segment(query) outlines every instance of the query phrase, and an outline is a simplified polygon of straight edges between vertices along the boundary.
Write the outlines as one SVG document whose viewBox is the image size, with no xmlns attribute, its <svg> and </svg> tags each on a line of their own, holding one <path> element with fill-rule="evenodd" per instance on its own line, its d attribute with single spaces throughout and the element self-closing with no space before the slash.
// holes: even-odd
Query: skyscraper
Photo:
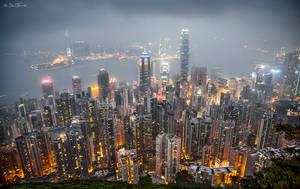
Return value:
<svg viewBox="0 0 300 189">
<path fill-rule="evenodd" d="M 137 184 L 139 180 L 139 176 L 138 163 L 136 155 L 136 149 L 126 150 L 123 148 L 124 149 L 120 149 L 117 153 L 118 165 L 119 174 L 123 182 L 134 183 L 132 184 Z"/>
<path fill-rule="evenodd" d="M 11 144 L 7 144 L 9 145 L 4 145 L 0 146 L 0 182 L 2 186 L 6 184 L 8 184 L 15 181 L 19 178 L 23 178 L 24 177 L 23 172 L 21 165 L 20 158 L 18 154 L 16 146 Z"/>
<path fill-rule="evenodd" d="M 53 125 L 53 120 L 52 115 L 53 117 L 51 109 L 49 106 L 44 106 L 43 111 L 43 117 L 44 123 L 46 127 L 52 127 Z"/>
<path fill-rule="evenodd" d="M 207 80 L 207 68 L 205 67 L 192 67 L 191 74 L 191 80 L 193 84 L 193 85 L 198 86 L 200 86 L 201 92 L 203 94 L 205 93 L 205 89 Z"/>
<path fill-rule="evenodd" d="M 73 76 L 72 80 L 73 90 L 73 94 L 76 96 L 81 95 L 82 91 L 81 81 L 79 77 L 80 76 Z"/>
<path fill-rule="evenodd" d="M 108 163 L 109 167 L 114 168 L 116 167 L 115 154 L 115 146 L 114 123 L 113 117 L 111 115 L 109 115 L 104 118 L 105 129 L 106 143 L 107 147 Z"/>
<path fill-rule="evenodd" d="M 68 30 L 65 30 L 65 39 L 66 53 L 66 54 L 69 59 L 72 55 L 71 42 L 71 40 L 70 39 Z"/>
<path fill-rule="evenodd" d="M 192 104 L 196 109 L 200 109 L 203 104 L 205 104 L 206 91 L 207 77 L 207 68 L 205 67 L 199 67 L 193 66 L 191 71 L 191 75 L 192 93 Z"/>
<path fill-rule="evenodd" d="M 31 134 L 23 134 L 25 135 L 19 137 L 15 139 L 19 154 L 25 178 L 32 178 L 37 177 L 42 175 L 42 165 L 39 152 L 37 140 L 35 135 Z"/>
<path fill-rule="evenodd" d="M 17 122 L 22 131 L 22 133 L 28 133 L 32 131 L 31 125 L 29 123 L 28 119 L 27 112 L 26 108 L 24 104 L 19 104 L 18 107 L 18 113 Z"/>
<path fill-rule="evenodd" d="M 73 95 L 71 95 L 67 92 L 62 92 L 64 93 L 61 93 L 60 97 L 56 99 L 57 112 L 56 117 L 57 115 L 57 119 L 58 125 L 64 127 L 64 126 L 68 126 L 70 125 L 72 120 L 75 113 L 75 99 Z"/>
<path fill-rule="evenodd" d="M 151 66 L 150 57 L 148 53 L 144 51 L 140 57 L 139 66 L 139 82 L 140 90 L 144 93 L 150 89 L 151 79 Z"/>
<path fill-rule="evenodd" d="M 156 165 L 155 172 L 156 176 L 161 177 L 159 178 L 164 178 L 166 182 L 169 182 L 174 181 L 176 173 L 179 171 L 180 158 L 181 148 L 181 140 L 179 137 L 167 134 L 163 132 L 161 132 L 156 138 Z"/>
<path fill-rule="evenodd" d="M 169 63 L 162 60 L 161 62 L 160 69 L 160 77 L 164 86 L 165 85 L 168 83 L 169 79 Z"/>
<path fill-rule="evenodd" d="M 99 96 L 99 101 L 102 102 L 108 102 L 106 101 L 110 99 L 109 98 L 110 94 L 109 96 L 110 91 L 109 84 L 109 76 L 108 72 L 104 69 L 100 69 L 98 73 L 98 80 Z"/>
<path fill-rule="evenodd" d="M 189 71 L 189 30 L 187 29 L 183 29 L 182 28 L 180 37 L 181 41 L 180 54 L 181 72 L 181 79 L 182 83 L 185 83 L 187 80 L 188 75 Z"/>
<path fill-rule="evenodd" d="M 49 95 L 54 95 L 54 92 L 52 80 L 48 78 L 49 79 L 43 79 L 41 83 L 42 89 L 42 91 L 44 99 L 47 99 Z"/>
<path fill-rule="evenodd" d="M 41 129 L 43 125 L 42 114 L 41 110 L 33 110 L 29 115 L 29 121 L 31 125 L 31 127 L 33 131 L 37 131 L 41 130 Z"/>
<path fill-rule="evenodd" d="M 281 98 L 290 99 L 296 97 L 298 94 L 295 95 L 295 89 L 299 87 L 297 81 L 298 83 L 298 75 L 300 64 L 299 52 L 297 51 L 295 52 L 287 53 L 285 57 L 284 65 L 283 66 L 281 83 L 280 94 Z"/>
<path fill-rule="evenodd" d="M 53 145 L 55 156 L 57 164 L 57 170 L 58 174 L 61 179 L 74 178 L 78 178 L 83 177 L 87 174 L 88 170 L 86 152 L 85 154 L 84 138 L 81 131 L 80 126 L 73 125 L 68 128 L 57 128 L 53 131 L 52 135 Z"/>
</svg>

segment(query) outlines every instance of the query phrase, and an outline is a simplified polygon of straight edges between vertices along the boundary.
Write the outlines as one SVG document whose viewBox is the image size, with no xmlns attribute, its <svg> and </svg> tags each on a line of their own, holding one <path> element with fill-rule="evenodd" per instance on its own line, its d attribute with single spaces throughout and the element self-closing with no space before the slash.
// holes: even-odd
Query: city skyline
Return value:
<svg viewBox="0 0 300 189">
<path fill-rule="evenodd" d="M 4 0 L 1 25 L 7 26 L 0 33 L 4 42 L 0 44 L 1 79 L 0 98 L 0 187 L 26 187 L 33 183 L 40 185 L 54 184 L 98 182 L 95 186 L 114 184 L 122 184 L 134 188 L 204 188 L 299 188 L 300 110 L 300 45 L 298 16 L 300 12 L 295 7 L 300 4 L 295 1 L 220 1 L 192 0 L 175 2 L 168 0 L 160 3 L 156 0 L 150 1 L 94 1 L 86 2 L 81 0 L 56 2 L 47 2 L 20 0 Z M 40 13 L 32 13 L 38 9 Z"/>
</svg>

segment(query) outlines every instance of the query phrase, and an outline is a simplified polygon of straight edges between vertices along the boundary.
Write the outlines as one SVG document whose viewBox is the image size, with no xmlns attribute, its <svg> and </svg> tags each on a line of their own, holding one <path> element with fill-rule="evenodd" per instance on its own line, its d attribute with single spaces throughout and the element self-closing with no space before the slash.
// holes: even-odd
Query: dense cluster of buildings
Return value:
<svg viewBox="0 0 300 189">
<path fill-rule="evenodd" d="M 259 64 L 250 77 L 223 78 L 220 68 L 212 69 L 210 78 L 206 67 L 193 67 L 189 70 L 189 30 L 183 29 L 181 33 L 180 58 L 180 74 L 170 79 L 168 62 L 164 59 L 165 53 L 161 52 L 160 77 L 156 78 L 154 72 L 150 54 L 143 52 L 138 62 L 138 82 L 119 82 L 109 77 L 109 73 L 104 69 L 99 69 L 97 81 L 99 85 L 83 90 L 79 76 L 72 77 L 73 90 L 55 91 L 51 78 L 44 79 L 41 84 L 43 96 L 41 100 L 33 99 L 21 99 L 12 110 L 6 112 L 15 112 L 1 118 L 1 133 L 6 136 L 7 143 L 0 147 L 0 181 L 5 184 L 19 180 L 30 181 L 47 177 L 54 181 L 69 179 L 89 178 L 94 176 L 112 180 L 120 180 L 130 183 L 137 183 L 142 176 L 150 175 L 154 183 L 165 183 L 174 182 L 177 173 L 181 170 L 188 170 L 197 182 L 216 184 L 229 184 L 231 174 L 243 177 L 251 175 L 262 168 L 269 165 L 271 157 L 287 156 L 284 149 L 290 145 L 298 145 L 298 143 L 286 140 L 284 134 L 276 131 L 275 124 L 289 124 L 295 127 L 300 124 L 300 107 L 299 94 L 300 64 L 299 51 L 282 55 L 283 62 L 278 62 L 278 69 Z M 88 47 L 78 41 L 74 46 L 74 53 L 81 55 L 88 52 Z"/>
</svg>

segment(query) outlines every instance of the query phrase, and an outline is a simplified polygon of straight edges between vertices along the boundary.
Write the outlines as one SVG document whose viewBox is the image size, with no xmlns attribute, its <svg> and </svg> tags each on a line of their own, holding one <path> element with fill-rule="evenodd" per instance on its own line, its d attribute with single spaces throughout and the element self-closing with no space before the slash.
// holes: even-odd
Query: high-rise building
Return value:
<svg viewBox="0 0 300 189">
<path fill-rule="evenodd" d="M 181 79 L 182 83 L 184 83 L 186 82 L 188 78 L 189 68 L 189 30 L 187 29 L 183 29 L 182 28 L 180 37 L 181 41 L 180 54 L 181 72 Z"/>
<path fill-rule="evenodd" d="M 87 176 L 88 172 L 88 167 L 83 135 L 82 135 L 80 127 L 76 125 L 73 125 L 67 128 L 57 128 L 53 131 L 52 135 L 52 139 L 55 156 L 56 161 L 57 165 L 57 172 L 60 178 L 60 179 L 81 178 Z"/>
<path fill-rule="evenodd" d="M 100 102 L 104 102 L 104 103 L 109 101 L 110 97 L 109 79 L 109 75 L 107 71 L 104 69 L 100 69 L 98 73 L 98 80 L 99 96 L 99 100 Z"/>
<path fill-rule="evenodd" d="M 50 107 L 48 106 L 44 106 L 43 111 L 43 122 L 46 127 L 52 127 L 53 125 L 53 114 Z"/>
<path fill-rule="evenodd" d="M 57 115 L 56 113 L 58 125 L 64 127 L 64 126 L 68 126 L 71 124 L 73 117 L 74 116 L 75 116 L 75 97 L 67 92 L 62 92 L 64 93 L 61 93 L 60 97 L 56 99 Z"/>
<path fill-rule="evenodd" d="M 33 130 L 34 131 L 40 131 L 43 126 L 42 114 L 41 110 L 33 110 L 29 115 L 29 119 L 31 126 L 31 127 Z"/>
<path fill-rule="evenodd" d="M 251 150 L 249 147 L 245 146 L 236 146 L 231 149 L 230 162 L 230 164 L 234 166 L 234 167 L 237 171 L 237 174 L 241 177 L 248 176 L 250 175 L 245 175 L 246 170 L 250 168 L 251 169 L 249 166 L 249 162 L 247 165 L 247 163 L 249 155 L 248 154 Z"/>
<path fill-rule="evenodd" d="M 257 149 L 261 149 L 267 147 L 275 147 L 277 146 L 272 146 L 273 144 L 277 142 L 277 141 L 274 142 L 275 139 L 276 141 L 276 129 L 272 126 L 275 125 L 278 123 L 276 117 L 272 111 L 268 111 L 266 112 L 265 112 L 261 120 L 259 128 L 256 137 L 257 135 Z"/>
<path fill-rule="evenodd" d="M 165 144 L 166 133 L 162 132 L 161 133 L 157 135 L 156 140 L 156 164 L 155 173 L 157 177 L 163 178 L 165 177 L 166 161 L 167 161 L 166 156 L 166 142 Z"/>
<path fill-rule="evenodd" d="M 1 184 L 0 185 L 7 184 L 8 184 L 15 181 L 19 178 L 23 178 L 24 177 L 22 168 L 21 166 L 20 157 L 18 154 L 16 146 L 11 144 L 6 145 L 0 146 L 0 182 Z"/>
<path fill-rule="evenodd" d="M 146 114 L 142 116 L 140 120 L 142 132 L 142 145 L 143 167 L 141 167 L 145 170 L 149 171 L 153 171 L 155 166 L 154 163 L 154 156 L 155 152 L 154 145 L 151 141 L 153 141 L 153 135 L 152 137 L 153 131 L 152 122 L 152 118 L 151 114 Z"/>
<path fill-rule="evenodd" d="M 42 175 L 42 162 L 41 162 L 39 150 L 37 140 L 35 135 L 33 134 L 25 134 L 15 139 L 22 166 L 25 178 L 32 178 L 37 177 Z"/>
<path fill-rule="evenodd" d="M 200 124 L 198 119 L 196 118 L 188 118 L 187 116 L 186 123 L 184 129 L 184 140 L 185 158 L 188 159 L 195 159 L 200 155 L 199 151 L 200 129 Z"/>
<path fill-rule="evenodd" d="M 217 146 L 218 160 L 219 162 L 217 163 L 225 163 L 229 162 L 230 154 L 230 152 L 232 144 L 233 129 L 235 125 L 235 122 L 230 120 L 226 120 L 228 121 L 222 121 L 219 123 L 218 134 Z"/>
<path fill-rule="evenodd" d="M 169 182 L 174 181 L 176 174 L 179 170 L 180 159 L 181 147 L 181 140 L 179 137 L 170 135 L 168 136 L 167 137 L 167 167 L 166 180 Z"/>
<path fill-rule="evenodd" d="M 207 68 L 205 67 L 199 67 L 193 66 L 191 70 L 191 75 L 192 93 L 192 104 L 193 106 L 196 110 L 201 108 L 201 106 L 205 104 L 204 101 L 205 101 L 206 93 L 207 75 Z"/>
<path fill-rule="evenodd" d="M 72 57 L 71 41 L 70 39 L 68 30 L 65 30 L 65 43 L 66 51 L 66 55 L 68 58 Z"/>
<path fill-rule="evenodd" d="M 206 92 L 205 91 L 207 80 L 207 68 L 205 67 L 199 67 L 193 66 L 191 70 L 191 81 L 193 85 L 197 85 L 201 87 L 202 93 Z"/>
<path fill-rule="evenodd" d="M 133 132 L 132 123 L 129 116 L 125 116 L 123 120 L 125 137 L 125 147 L 128 149 L 132 149 L 134 148 L 133 144 L 134 140 L 133 136 L 134 138 Z"/>
<path fill-rule="evenodd" d="M 297 50 L 296 52 L 287 53 L 285 56 L 285 59 L 282 71 L 281 85 L 280 90 L 280 94 L 281 98 L 287 99 L 291 99 L 292 98 L 297 97 L 298 94 L 295 94 L 296 91 L 299 91 L 299 75 L 300 61 L 299 54 L 300 54 Z"/>
<path fill-rule="evenodd" d="M 166 181 L 164 182 L 169 182 L 174 181 L 176 174 L 179 170 L 180 159 L 181 147 L 181 140 L 179 137 L 167 134 L 163 132 L 161 132 L 156 138 L 156 165 L 155 172 L 156 176 L 161 178 Z"/>
<path fill-rule="evenodd" d="M 54 92 L 52 80 L 48 78 L 49 79 L 43 79 L 41 83 L 43 96 L 44 99 L 49 99 L 47 98 L 51 95 L 54 95 Z"/>
<path fill-rule="evenodd" d="M 50 132 L 46 130 L 47 131 L 41 131 L 34 133 L 36 134 L 36 138 L 40 155 L 41 162 L 42 166 L 42 175 L 48 175 L 53 172 L 55 172 L 56 160 L 55 162 L 54 152 L 52 147 L 51 134 Z"/>
<path fill-rule="evenodd" d="M 212 185 L 221 185 L 228 184 L 230 179 L 232 175 L 233 177 L 235 171 L 234 167 L 230 166 L 222 167 L 215 167 L 213 168 L 205 166 L 201 166 L 192 164 L 192 165 L 189 166 L 188 171 L 193 177 L 194 178 L 194 182 L 199 183 L 209 183 Z"/>
<path fill-rule="evenodd" d="M 28 119 L 27 112 L 26 108 L 24 104 L 19 104 L 18 107 L 18 112 L 17 123 L 23 134 L 24 133 L 28 133 L 32 131 L 31 125 L 29 123 Z"/>
<path fill-rule="evenodd" d="M 169 82 L 169 63 L 162 60 L 160 66 L 160 77 L 162 81 L 162 84 L 165 85 Z"/>
<path fill-rule="evenodd" d="M 273 91 L 272 77 L 272 73 L 268 72 L 266 72 L 265 74 L 264 72 L 263 78 L 265 87 L 264 91 L 265 89 L 264 93 L 265 91 L 265 97 L 266 101 L 268 98 L 269 100 L 271 96 Z"/>
<path fill-rule="evenodd" d="M 150 57 L 148 53 L 144 51 L 140 57 L 140 59 L 138 63 L 139 67 L 139 75 L 138 80 L 139 78 L 139 84 L 141 92 L 143 93 L 147 92 L 150 88 L 151 84 L 151 73 L 152 75 L 151 68 L 151 64 Z"/>
<path fill-rule="evenodd" d="M 115 145 L 114 128 L 114 121 L 112 116 L 111 115 L 107 115 L 104 119 L 105 129 L 106 142 L 107 150 L 108 166 L 114 169 L 115 167 L 116 169 L 115 149 Z"/>
<path fill-rule="evenodd" d="M 145 115 L 140 115 L 136 117 L 132 117 L 133 123 L 134 124 L 132 128 L 133 132 L 134 148 L 137 149 L 137 155 L 138 161 L 141 166 L 139 167 L 141 171 L 142 170 L 150 171 L 154 170 L 154 152 L 155 154 L 154 146 L 152 142 L 153 141 L 152 134 L 153 129 L 152 126 L 152 118 L 151 114 L 143 114 Z"/>
<path fill-rule="evenodd" d="M 117 166 L 119 171 L 118 172 L 123 182 L 129 182 L 127 183 L 137 184 L 139 180 L 139 171 L 137 158 L 135 149 L 126 150 L 124 149 L 120 149 L 117 153 L 117 157 L 118 161 Z"/>
<path fill-rule="evenodd" d="M 73 90 L 73 94 L 77 97 L 78 95 L 82 95 L 82 90 L 81 81 L 79 77 L 80 76 L 73 76 L 72 80 Z"/>
</svg>

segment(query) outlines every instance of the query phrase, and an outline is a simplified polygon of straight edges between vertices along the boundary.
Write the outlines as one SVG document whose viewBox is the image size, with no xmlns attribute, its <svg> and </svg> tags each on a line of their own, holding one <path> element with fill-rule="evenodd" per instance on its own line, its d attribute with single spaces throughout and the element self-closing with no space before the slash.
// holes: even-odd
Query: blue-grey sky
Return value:
<svg viewBox="0 0 300 189">
<path fill-rule="evenodd" d="M 0 12 L 1 42 L 1 50 L 10 48 L 62 48 L 63 44 L 63 32 L 67 27 L 70 31 L 72 38 L 81 39 L 92 42 L 101 42 L 106 44 L 115 43 L 148 40 L 153 40 L 167 35 L 175 36 L 182 27 L 189 27 L 191 31 L 192 36 L 195 40 L 218 36 L 229 39 L 234 38 L 238 41 L 242 40 L 255 42 L 261 39 L 266 39 L 273 45 L 291 45 L 296 46 L 300 44 L 300 39 L 299 35 L 300 27 L 300 13 L 299 9 L 300 5 L 300 0 L 186 0 L 75 0 L 2 0 Z M 6 8 L 3 4 L 21 2 L 27 6 L 18 8 Z"/>
<path fill-rule="evenodd" d="M 51 51 L 64 50 L 64 30 L 68 29 L 72 40 L 83 40 L 91 44 L 100 44 L 107 47 L 130 44 L 134 42 L 158 41 L 160 38 L 167 37 L 178 39 L 181 28 L 186 27 L 190 29 L 190 40 L 191 46 L 190 65 L 205 66 L 209 68 L 217 66 L 222 68 L 228 73 L 233 73 L 237 75 L 250 73 L 257 58 L 261 55 L 253 49 L 278 49 L 283 46 L 290 50 L 300 46 L 300 0 L 294 0 L 105 0 L 0 0 L 0 53 L 7 52 L 20 52 L 24 50 L 37 49 Z M 84 71 L 78 72 L 76 67 L 50 73 L 36 72 L 30 69 L 30 65 L 37 62 L 26 61 L 21 57 L 16 57 L 0 55 L 0 95 L 11 95 L 19 97 L 26 93 L 32 96 L 40 96 L 40 78 L 49 75 L 53 75 L 56 89 L 71 87 L 71 75 L 76 74 L 82 74 L 84 86 L 96 80 L 97 64 Z M 134 61 L 125 73 L 118 70 L 118 65 L 112 66 L 106 65 L 111 74 L 119 79 L 131 81 L 138 73 Z M 19 3 L 27 7 L 7 8 L 8 3 L 14 4 Z M 171 70 L 179 70 L 177 63 L 177 68 L 171 67 Z M 245 49 L 246 44 L 249 48 Z"/>
</svg>

